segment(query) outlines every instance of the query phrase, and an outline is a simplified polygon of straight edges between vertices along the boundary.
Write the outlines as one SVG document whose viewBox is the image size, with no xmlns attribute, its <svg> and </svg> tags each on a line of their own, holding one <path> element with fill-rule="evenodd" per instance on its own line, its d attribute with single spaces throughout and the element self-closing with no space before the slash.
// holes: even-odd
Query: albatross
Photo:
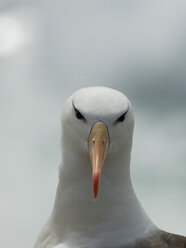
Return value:
<svg viewBox="0 0 186 248">
<path fill-rule="evenodd" d="M 130 162 L 133 132 L 134 122 L 134 118 L 131 104 L 128 98 L 123 94 L 116 90 L 104 87 L 88 87 L 77 91 L 69 97 L 64 106 L 62 117 L 62 137 L 61 141 L 62 149 L 62 162 L 59 167 L 59 179 L 55 201 L 53 209 L 48 221 L 42 230 L 34 247 L 37 248 L 152 248 L 169 248 L 182 248 L 186 247 L 186 238 L 182 236 L 168 233 L 158 228 L 151 220 L 145 212 L 135 194 L 130 177 Z"/>
</svg>

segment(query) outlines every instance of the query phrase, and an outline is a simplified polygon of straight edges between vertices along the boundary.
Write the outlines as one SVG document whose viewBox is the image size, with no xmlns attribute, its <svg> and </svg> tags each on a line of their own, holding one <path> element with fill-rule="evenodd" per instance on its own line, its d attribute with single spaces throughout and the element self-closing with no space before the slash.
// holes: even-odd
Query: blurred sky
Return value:
<svg viewBox="0 0 186 248">
<path fill-rule="evenodd" d="M 24 248 L 32 248 L 37 236 L 52 210 L 58 178 L 58 167 L 61 158 L 60 151 L 60 120 L 61 112 L 64 102 L 69 95 L 81 87 L 101 85 L 118 89 L 127 95 L 133 104 L 136 122 L 135 127 L 131 169 L 133 182 L 137 195 L 149 215 L 157 226 L 168 231 L 186 235 L 186 131 L 186 4 L 185 0 L 124 0 L 58 0 L 48 1 L 0 0 L 0 112 L 1 116 L 0 143 L 1 150 L 0 165 L 0 196 L 1 200 L 0 219 L 0 247 L 9 248 L 15 247 Z"/>
</svg>

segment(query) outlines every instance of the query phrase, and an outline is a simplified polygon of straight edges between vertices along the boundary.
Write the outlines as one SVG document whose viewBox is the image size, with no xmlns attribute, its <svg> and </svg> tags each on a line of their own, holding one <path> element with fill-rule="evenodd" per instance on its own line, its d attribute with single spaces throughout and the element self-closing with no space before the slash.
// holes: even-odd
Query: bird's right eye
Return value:
<svg viewBox="0 0 186 248">
<path fill-rule="evenodd" d="M 80 120 L 85 120 L 83 121 L 87 120 L 85 118 L 81 113 L 81 112 L 74 107 L 76 118 Z"/>
</svg>

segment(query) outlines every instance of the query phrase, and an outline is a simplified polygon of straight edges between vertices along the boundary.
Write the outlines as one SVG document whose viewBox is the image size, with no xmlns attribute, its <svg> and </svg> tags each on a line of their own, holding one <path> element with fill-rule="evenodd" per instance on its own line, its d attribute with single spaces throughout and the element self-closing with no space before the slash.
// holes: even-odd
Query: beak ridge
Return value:
<svg viewBox="0 0 186 248">
<path fill-rule="evenodd" d="M 102 122 L 96 122 L 93 126 L 89 135 L 88 144 L 89 154 L 92 166 L 92 171 L 93 189 L 94 199 L 96 200 L 98 192 L 100 177 L 102 168 L 108 151 L 110 138 L 109 140 L 109 135 L 107 126 Z"/>
</svg>

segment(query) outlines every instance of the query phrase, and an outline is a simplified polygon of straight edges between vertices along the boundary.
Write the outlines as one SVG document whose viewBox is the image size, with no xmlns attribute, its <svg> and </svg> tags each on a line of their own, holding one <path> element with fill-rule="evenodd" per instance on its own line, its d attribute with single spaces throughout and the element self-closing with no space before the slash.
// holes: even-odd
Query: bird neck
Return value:
<svg viewBox="0 0 186 248">
<path fill-rule="evenodd" d="M 99 240 L 100 233 L 104 233 L 101 239 L 120 242 L 124 238 L 127 242 L 135 237 L 140 237 L 146 233 L 153 225 L 149 218 L 148 218 L 136 197 L 131 183 L 130 174 L 130 147 L 126 150 L 112 156 L 108 157 L 105 161 L 100 181 L 98 197 L 96 201 L 94 200 L 92 190 L 92 184 L 91 165 L 87 154 L 71 153 L 67 146 L 63 151 L 63 163 L 60 167 L 59 180 L 55 203 L 52 215 L 52 223 L 56 225 L 58 230 L 63 234 L 64 240 L 68 240 L 69 236 L 70 241 L 75 243 L 79 242 L 83 242 L 84 238 L 88 237 L 93 240 Z"/>
</svg>

